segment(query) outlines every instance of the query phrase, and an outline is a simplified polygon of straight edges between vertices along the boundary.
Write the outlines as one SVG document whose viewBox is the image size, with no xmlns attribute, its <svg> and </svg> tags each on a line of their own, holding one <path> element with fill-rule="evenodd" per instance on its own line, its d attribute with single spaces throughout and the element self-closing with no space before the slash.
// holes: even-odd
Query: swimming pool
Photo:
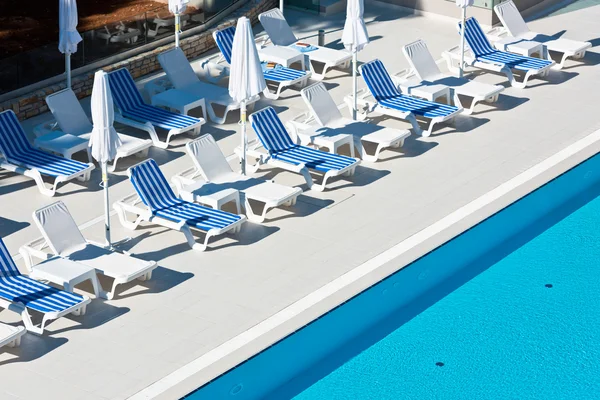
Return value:
<svg viewBox="0 0 600 400">
<path fill-rule="evenodd" d="M 600 156 L 595 156 L 447 243 L 426 255 L 317 320 L 189 395 L 188 399 L 365 399 L 485 399 L 498 398 L 589 399 L 600 390 L 597 368 L 600 358 L 600 262 Z"/>
</svg>

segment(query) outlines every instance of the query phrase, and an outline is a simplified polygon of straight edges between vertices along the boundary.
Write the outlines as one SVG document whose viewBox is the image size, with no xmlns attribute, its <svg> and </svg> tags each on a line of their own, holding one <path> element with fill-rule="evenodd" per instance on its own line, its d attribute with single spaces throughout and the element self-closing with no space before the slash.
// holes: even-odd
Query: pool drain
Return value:
<svg viewBox="0 0 600 400">
<path fill-rule="evenodd" d="M 243 389 L 243 384 L 240 383 L 232 387 L 230 391 L 230 395 L 234 396 L 240 393 Z"/>
<path fill-rule="evenodd" d="M 439 367 L 443 367 L 444 365 L 444 363 L 442 362 L 436 362 L 436 363 L 435 365 Z"/>
<path fill-rule="evenodd" d="M 551 284 L 546 284 L 545 287 L 547 288 L 551 288 L 554 286 Z"/>
</svg>

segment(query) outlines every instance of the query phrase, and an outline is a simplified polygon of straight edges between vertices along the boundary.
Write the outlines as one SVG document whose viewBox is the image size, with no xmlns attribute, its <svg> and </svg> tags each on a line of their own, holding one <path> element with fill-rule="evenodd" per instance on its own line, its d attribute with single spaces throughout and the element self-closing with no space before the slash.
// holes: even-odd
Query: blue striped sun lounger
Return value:
<svg viewBox="0 0 600 400">
<path fill-rule="evenodd" d="M 272 93 L 267 86 L 263 93 L 267 98 L 274 99 L 278 99 L 282 90 L 286 87 L 297 84 L 303 85 L 307 82 L 311 75 L 311 71 L 302 71 L 280 65 L 273 65 L 263 61 L 263 74 L 266 81 L 271 82 L 278 85 L 276 92 Z M 229 64 L 231 64 L 234 37 L 236 28 L 232 26 L 225 29 L 213 32 L 213 37 L 221 53 L 222 58 Z"/>
<path fill-rule="evenodd" d="M 11 109 L 0 113 L 0 167 L 34 179 L 41 193 L 47 196 L 53 196 L 59 183 L 65 182 L 77 178 L 84 180 L 89 179 L 90 172 L 94 169 L 94 165 L 73 160 L 47 153 L 33 147 L 29 142 L 16 116 Z M 51 188 L 47 187 L 41 176 L 48 176 L 54 178 L 54 182 Z"/>
<path fill-rule="evenodd" d="M 154 146 L 161 148 L 167 148 L 172 136 L 191 131 L 198 135 L 202 126 L 206 121 L 202 118 L 197 118 L 173 112 L 154 106 L 146 104 L 138 90 L 132 77 L 126 68 L 122 68 L 108 73 L 111 91 L 115 105 L 118 111 L 115 117 L 116 121 L 148 132 L 153 142 Z M 160 141 L 156 132 L 156 127 L 167 130 L 168 134 L 165 142 Z"/>
<path fill-rule="evenodd" d="M 154 160 L 150 159 L 133 167 L 128 170 L 129 177 L 138 195 L 130 196 L 115 204 L 121 223 L 129 229 L 135 229 L 142 220 L 157 223 L 163 226 L 180 231 L 184 234 L 189 244 L 193 249 L 201 251 L 206 249 L 210 237 L 222 234 L 229 231 L 238 232 L 246 219 L 244 216 L 206 207 L 198 204 L 178 199 Z M 196 241 L 190 229 L 199 230 L 206 233 L 203 245 Z M 135 222 L 130 222 L 126 215 L 127 211 L 138 216 Z M 141 200 L 143 207 L 138 206 Z"/>
<path fill-rule="evenodd" d="M 504 73 L 507 77 L 512 86 L 523 88 L 525 87 L 530 77 L 538 75 L 543 76 L 547 75 L 550 69 L 555 63 L 553 61 L 524 56 L 495 49 L 490 43 L 478 22 L 475 18 L 471 17 L 466 20 L 465 31 L 465 38 L 475 58 L 471 64 L 476 67 L 496 72 Z M 515 78 L 512 72 L 514 70 L 521 72 L 526 72 L 522 82 L 518 82 Z M 458 26 L 459 32 L 463 28 L 459 21 Z"/>
<path fill-rule="evenodd" d="M 329 153 L 309 147 L 296 144 L 292 141 L 280 119 L 272 107 L 268 107 L 254 113 L 250 117 L 250 122 L 262 145 L 269 153 L 267 158 L 260 161 L 303 175 L 309 188 L 321 191 L 325 189 L 328 178 L 344 174 L 351 176 L 359 163 L 358 159 L 333 153 Z M 310 170 L 324 174 L 323 181 L 320 185 L 315 184 L 310 174 Z"/>
<path fill-rule="evenodd" d="M 426 137 L 430 135 L 435 124 L 451 120 L 463 110 L 455 106 L 433 102 L 426 100 L 401 94 L 398 88 L 392 80 L 389 74 L 380 60 L 376 59 L 361 66 L 361 74 L 365 81 L 371 96 L 375 99 L 375 103 L 369 101 L 366 96 L 358 99 L 358 103 L 366 105 L 370 111 L 374 111 L 397 118 L 404 119 L 411 123 L 416 133 L 421 134 Z M 416 116 L 423 117 L 431 120 L 427 131 L 422 131 L 416 119 Z"/>
<path fill-rule="evenodd" d="M 85 306 L 91 301 L 88 297 L 64 291 L 30 278 L 20 273 L 1 238 L 0 239 L 0 307 L 20 313 L 27 330 L 33 333 L 42 334 L 46 323 L 50 320 L 56 319 L 73 312 L 85 312 Z M 34 325 L 29 314 L 28 310 L 33 310 L 43 314 L 42 322 L 38 325 Z"/>
</svg>

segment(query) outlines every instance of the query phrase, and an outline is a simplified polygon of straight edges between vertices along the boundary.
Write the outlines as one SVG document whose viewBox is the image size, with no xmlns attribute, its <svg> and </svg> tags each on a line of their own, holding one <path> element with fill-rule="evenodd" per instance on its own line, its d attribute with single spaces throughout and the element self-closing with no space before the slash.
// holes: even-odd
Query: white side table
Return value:
<svg viewBox="0 0 600 400">
<path fill-rule="evenodd" d="M 240 199 L 240 195 L 238 190 L 231 188 L 223 188 L 201 180 L 199 180 L 192 184 L 186 185 L 184 190 L 179 194 L 181 198 L 186 201 L 195 202 L 206 205 L 215 209 L 221 210 L 223 205 L 233 201 L 235 203 L 237 214 L 241 214 Z"/>
<path fill-rule="evenodd" d="M 56 128 L 58 123 L 54 120 L 50 120 L 43 123 L 37 125 L 33 128 L 33 132 L 36 138 L 47 134 L 53 132 Z"/>
<path fill-rule="evenodd" d="M 305 55 L 297 50 L 289 47 L 283 46 L 270 45 L 263 48 L 258 49 L 259 58 L 263 62 L 273 62 L 287 67 L 296 62 L 300 62 L 302 70 L 306 70 L 305 63 Z"/>
<path fill-rule="evenodd" d="M 33 266 L 32 271 L 30 276 L 35 279 L 48 281 L 54 283 L 63 287 L 65 291 L 72 292 L 75 285 L 90 279 L 92 284 L 96 298 L 100 298 L 103 294 L 94 268 L 86 266 L 86 265 L 58 257 L 55 257 Z M 84 310 L 82 314 L 86 311 Z"/>
<path fill-rule="evenodd" d="M 160 106 L 165 107 L 183 114 L 187 115 L 190 110 L 198 107 L 202 107 L 203 117 L 206 122 L 207 120 L 206 102 L 204 98 L 198 98 L 197 96 L 181 90 L 175 89 L 168 89 L 168 90 L 155 94 L 151 98 L 151 104 L 154 106 Z"/>
<path fill-rule="evenodd" d="M 442 97 L 446 98 L 446 103 L 451 104 L 450 88 L 448 86 L 439 84 L 421 84 L 414 86 L 410 86 L 406 88 L 408 93 L 413 96 L 425 99 L 433 102 Z"/>
<path fill-rule="evenodd" d="M 526 40 L 510 37 L 505 37 L 493 43 L 497 50 L 505 51 L 529 57 L 536 54 L 541 58 L 546 59 L 547 57 L 547 49 L 542 43 L 534 41 Z"/>
<path fill-rule="evenodd" d="M 73 154 L 80 151 L 86 151 L 88 157 L 88 161 L 91 162 L 88 144 L 88 140 L 83 139 L 79 137 L 59 131 L 51 131 L 51 132 L 39 137 L 34 140 L 34 147 L 43 150 L 62 155 L 66 158 L 71 159 Z"/>
<path fill-rule="evenodd" d="M 166 76 L 154 79 L 144 85 L 144 90 L 149 99 L 150 99 L 157 94 L 173 88 L 172 84 Z"/>
<path fill-rule="evenodd" d="M 314 129 L 301 130 L 296 133 L 298 137 L 301 145 L 314 145 L 318 147 L 323 147 L 328 149 L 330 153 L 334 153 L 337 154 L 340 147 L 344 145 L 349 145 L 351 158 L 355 156 L 354 141 L 353 135 L 349 134 L 335 134 L 327 135 L 327 129 L 318 127 Z"/>
</svg>

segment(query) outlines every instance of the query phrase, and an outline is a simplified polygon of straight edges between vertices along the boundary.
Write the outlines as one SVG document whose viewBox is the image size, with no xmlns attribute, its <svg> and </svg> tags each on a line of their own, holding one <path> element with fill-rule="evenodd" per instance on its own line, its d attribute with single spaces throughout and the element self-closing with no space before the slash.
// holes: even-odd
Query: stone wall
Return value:
<svg viewBox="0 0 600 400">
<path fill-rule="evenodd" d="M 235 24 L 238 18 L 245 15 L 250 19 L 253 25 L 258 23 L 258 14 L 278 6 L 279 0 L 262 0 L 258 1 L 250 0 L 248 3 L 229 15 L 217 25 L 201 33 L 181 40 L 180 46 L 190 60 L 198 57 L 216 46 L 212 37 L 212 32 Z M 20 120 L 26 119 L 48 111 L 45 101 L 45 97 L 66 87 L 66 82 L 61 82 L 0 103 L 0 111 L 11 109 L 15 112 Z M 156 56 L 160 53 L 172 47 L 172 43 L 138 55 L 128 59 L 101 68 L 107 72 L 126 67 L 135 79 L 161 69 Z M 72 77 L 72 89 L 80 99 L 91 95 L 95 70 L 84 74 Z"/>
</svg>

